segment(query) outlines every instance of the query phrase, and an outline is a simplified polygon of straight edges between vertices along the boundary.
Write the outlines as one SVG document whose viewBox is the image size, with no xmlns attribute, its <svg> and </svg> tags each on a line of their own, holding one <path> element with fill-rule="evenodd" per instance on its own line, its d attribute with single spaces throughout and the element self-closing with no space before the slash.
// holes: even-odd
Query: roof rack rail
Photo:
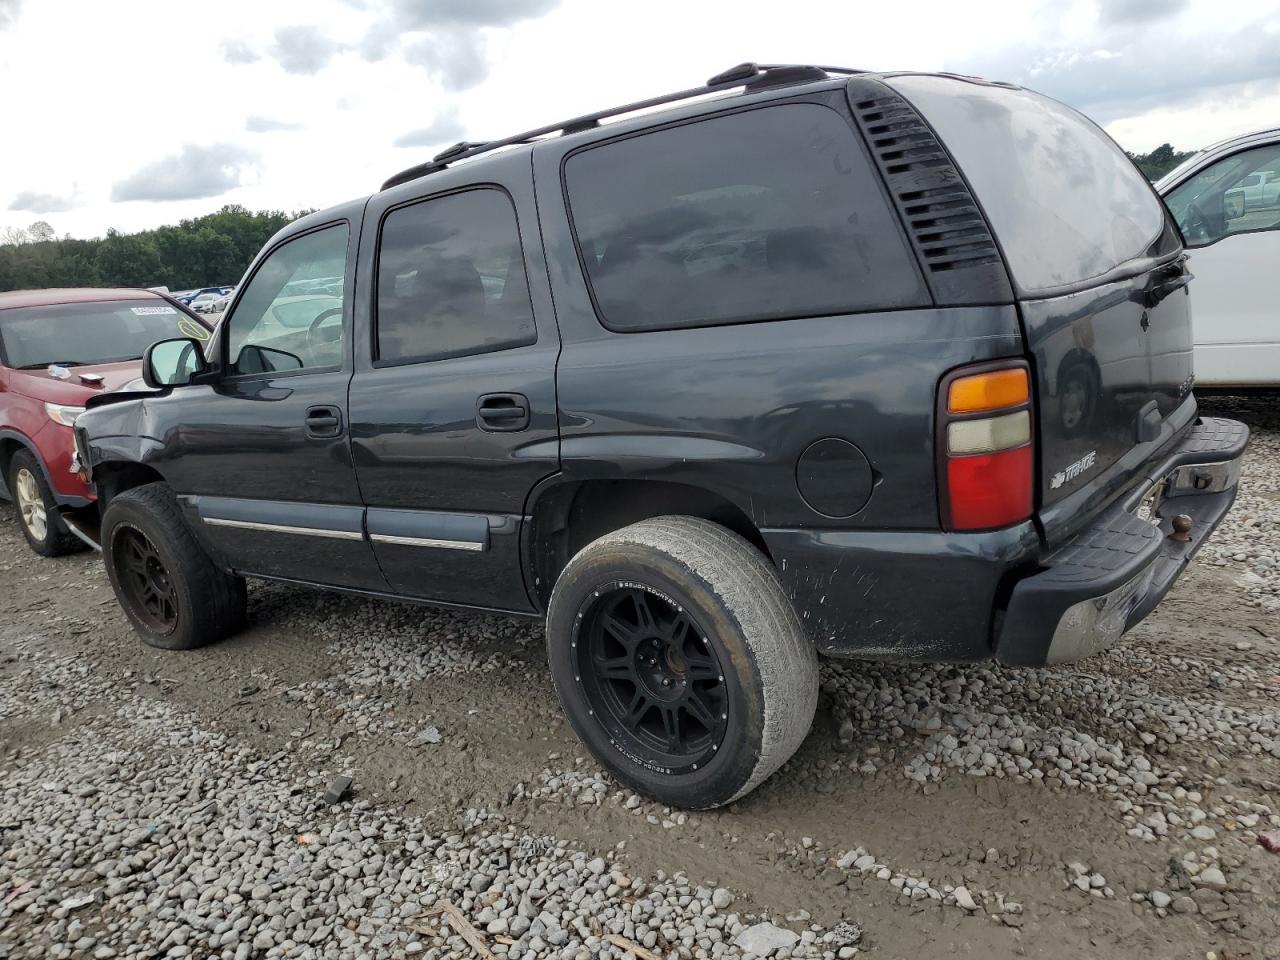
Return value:
<svg viewBox="0 0 1280 960">
<path fill-rule="evenodd" d="M 710 78 L 704 85 L 611 108 L 531 130 L 498 140 L 479 142 L 462 141 L 443 150 L 430 160 L 397 173 L 382 184 L 382 190 L 403 184 L 446 168 L 449 164 L 507 146 L 526 143 L 554 134 L 566 135 L 598 127 L 601 120 L 649 108 L 738 87 L 753 89 L 818 80 L 833 76 L 861 74 L 867 71 L 854 68 L 792 64 L 772 64 L 764 65 L 748 62 L 737 65 Z"/>
</svg>

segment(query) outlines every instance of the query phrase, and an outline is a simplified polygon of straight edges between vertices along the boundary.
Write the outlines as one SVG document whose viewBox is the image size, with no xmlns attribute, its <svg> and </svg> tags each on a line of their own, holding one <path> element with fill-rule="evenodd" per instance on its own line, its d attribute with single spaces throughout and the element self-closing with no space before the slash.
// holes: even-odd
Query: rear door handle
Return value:
<svg viewBox="0 0 1280 960">
<path fill-rule="evenodd" d="M 328 439 L 335 438 L 341 435 L 343 431 L 342 411 L 336 406 L 323 405 L 308 408 L 306 412 L 305 423 L 306 434 L 310 437 L 320 439 Z"/>
<path fill-rule="evenodd" d="M 490 432 L 514 432 L 526 429 L 530 423 L 529 401 L 524 395 L 515 393 L 497 393 L 480 396 L 477 403 L 477 423 L 481 429 Z"/>
</svg>

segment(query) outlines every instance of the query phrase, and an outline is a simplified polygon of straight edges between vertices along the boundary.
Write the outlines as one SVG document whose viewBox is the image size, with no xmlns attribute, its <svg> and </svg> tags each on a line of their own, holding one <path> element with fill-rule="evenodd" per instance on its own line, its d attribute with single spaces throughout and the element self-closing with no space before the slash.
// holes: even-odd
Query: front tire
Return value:
<svg viewBox="0 0 1280 960">
<path fill-rule="evenodd" d="M 54 557 L 72 553 L 84 548 L 84 544 L 67 528 L 58 513 L 56 500 L 35 457 L 26 450 L 19 450 L 12 458 L 7 484 L 13 499 L 22 531 L 32 550 L 45 557 Z"/>
<path fill-rule="evenodd" d="M 604 766 L 631 789 L 677 807 L 702 810 L 728 803 L 750 792 L 791 757 L 811 728 L 818 692 L 818 656 L 774 572 L 761 553 L 737 535 L 716 524 L 692 517 L 665 517 L 639 522 L 595 540 L 572 559 L 556 582 L 548 613 L 547 643 L 552 678 L 565 711 L 580 738 Z"/>
<path fill-rule="evenodd" d="M 164 483 L 152 483 L 123 492 L 111 500 L 104 514 L 102 528 L 103 556 L 111 584 L 119 603 L 139 635 L 149 645 L 168 650 L 193 649 L 227 637 L 244 627 L 246 607 L 246 591 L 244 579 L 224 572 L 209 558 L 191 531 L 172 492 Z"/>
</svg>

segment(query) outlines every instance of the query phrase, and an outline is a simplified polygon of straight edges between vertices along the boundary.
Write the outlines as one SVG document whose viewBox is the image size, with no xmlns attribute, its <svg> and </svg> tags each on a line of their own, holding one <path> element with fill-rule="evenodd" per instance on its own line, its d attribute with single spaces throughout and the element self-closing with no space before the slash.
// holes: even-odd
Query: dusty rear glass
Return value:
<svg viewBox="0 0 1280 960">
<path fill-rule="evenodd" d="M 834 110 L 818 104 L 794 103 L 756 109 L 646 133 L 588 149 L 568 159 L 565 176 L 576 238 L 602 321 L 613 330 L 634 331 L 848 313 L 926 304 L 929 296 L 869 161 L 848 121 Z"/>
<path fill-rule="evenodd" d="M 160 299 L 147 299 L 34 306 L 0 310 L 0 356 L 10 368 L 41 368 L 51 364 L 82 365 L 140 359 L 148 346 L 159 340 L 178 337 L 189 337 L 203 341 L 208 339 L 209 329 Z"/>
<path fill-rule="evenodd" d="M 939 134 L 976 193 L 996 233 L 1016 283 L 1024 292 L 1041 291 L 1094 279 L 1131 260 L 1151 254 L 1150 247 L 1165 234 L 1164 210 L 1149 184 L 1123 152 L 1100 128 L 1074 110 L 1033 92 L 933 76 L 901 76 L 888 82 L 908 98 Z"/>
</svg>

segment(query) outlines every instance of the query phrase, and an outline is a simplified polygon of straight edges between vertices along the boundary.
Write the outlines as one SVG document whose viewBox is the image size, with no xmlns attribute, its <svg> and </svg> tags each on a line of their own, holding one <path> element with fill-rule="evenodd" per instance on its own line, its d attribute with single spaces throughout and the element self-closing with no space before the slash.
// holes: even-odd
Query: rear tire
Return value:
<svg viewBox="0 0 1280 960">
<path fill-rule="evenodd" d="M 58 512 L 58 505 L 35 456 L 26 450 L 20 450 L 13 456 L 6 482 L 14 503 L 21 529 L 32 550 L 45 557 L 55 557 L 82 550 L 86 545 L 69 531 Z"/>
<path fill-rule="evenodd" d="M 595 540 L 570 561 L 555 585 L 548 612 L 547 643 L 552 678 L 565 711 L 580 738 L 604 766 L 630 788 L 673 806 L 703 810 L 730 802 L 750 792 L 790 758 L 810 730 L 818 694 L 818 657 L 777 577 L 761 553 L 737 535 L 716 524 L 692 517 L 662 517 L 637 523 Z"/>
<path fill-rule="evenodd" d="M 244 626 L 247 600 L 244 579 L 224 572 L 210 559 L 190 529 L 172 492 L 164 483 L 152 483 L 120 493 L 110 501 L 103 518 L 101 541 L 106 568 L 116 597 L 138 634 L 148 645 L 171 650 L 193 649 L 220 640 L 240 630 Z"/>
</svg>

